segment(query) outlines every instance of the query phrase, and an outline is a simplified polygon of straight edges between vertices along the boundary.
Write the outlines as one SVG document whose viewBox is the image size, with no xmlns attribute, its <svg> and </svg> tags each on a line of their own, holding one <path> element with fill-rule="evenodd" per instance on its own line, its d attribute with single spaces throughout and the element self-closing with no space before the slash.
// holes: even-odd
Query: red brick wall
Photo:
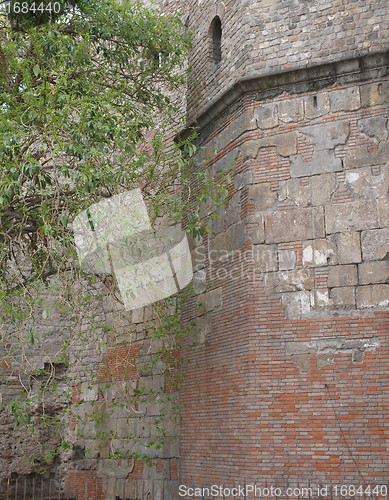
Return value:
<svg viewBox="0 0 389 500">
<path fill-rule="evenodd" d="M 206 277 L 212 281 L 211 289 L 222 287 L 222 305 L 211 312 L 211 329 L 205 342 L 200 344 L 189 354 L 191 366 L 181 394 L 182 422 L 180 452 L 181 481 L 189 483 L 192 476 L 199 484 L 204 479 L 213 485 L 230 479 L 267 480 L 268 484 L 281 484 L 287 481 L 332 481 L 339 484 L 373 484 L 386 482 L 389 468 L 388 447 L 389 425 L 389 313 L 385 305 L 363 310 L 344 310 L 339 306 L 299 319 L 291 319 L 287 313 L 280 294 L 264 286 L 264 275 L 253 272 L 253 262 L 246 260 L 241 279 L 230 279 L 238 265 L 237 255 L 223 261 L 214 262 Z M 279 154 L 275 146 L 261 146 L 257 157 L 241 162 L 242 147 L 247 142 L 288 132 L 300 133 L 309 121 L 303 118 L 266 130 L 247 128 L 220 140 L 218 154 L 211 162 L 215 165 L 228 152 L 235 151 L 238 158 L 234 168 L 235 177 L 251 170 L 254 187 L 268 182 L 271 191 L 279 193 L 283 181 L 291 180 L 289 159 Z M 345 146 L 337 147 L 336 156 L 344 160 L 347 151 L 367 145 L 372 153 L 375 147 L 374 141 L 358 129 L 358 120 L 387 113 L 387 101 L 384 106 L 366 105 L 352 111 L 328 112 L 311 122 L 315 124 L 346 120 L 350 122 L 350 133 Z M 311 349 L 308 367 L 298 367 L 289 346 L 305 342 L 315 343 L 325 340 L 342 338 L 347 346 L 350 340 L 365 339 L 379 341 L 379 347 L 365 352 L 362 360 L 357 353 L 349 350 L 337 351 L 325 362 Z M 248 186 L 241 190 L 241 223 L 246 224 L 247 240 L 240 253 L 258 243 L 268 244 L 265 240 L 255 241 L 251 234 L 254 227 L 244 217 L 254 212 L 254 201 L 247 201 Z M 343 171 L 332 174 L 340 186 L 332 195 L 329 205 L 361 200 L 361 194 L 342 185 L 345 179 Z M 302 269 L 302 241 L 280 241 L 278 250 L 293 250 L 296 255 L 296 269 Z M 333 269 L 330 264 L 314 268 L 315 290 L 326 287 L 328 273 Z M 224 119 L 209 137 L 204 133 L 203 140 L 210 148 L 231 122 L 231 116 Z M 298 135 L 297 150 L 308 162 L 312 159 L 313 151 L 309 141 Z M 279 199 L 272 211 L 299 210 L 299 202 Z M 186 320 L 193 319 L 195 296 L 187 306 Z M 245 101 L 246 110 L 260 105 L 254 99 Z M 305 99 L 309 94 L 283 97 L 278 101 L 295 98 Z M 300 177 L 300 186 L 308 186 L 309 177 Z M 218 266 L 224 266 L 228 273 L 222 274 L 215 272 Z M 204 238 L 203 244 L 208 249 L 210 235 Z M 377 175 L 377 165 L 371 167 L 372 175 Z M 221 233 L 228 234 L 227 221 Z M 232 183 L 230 198 L 236 194 Z M 263 210 L 264 220 L 271 210 Z"/>
</svg>

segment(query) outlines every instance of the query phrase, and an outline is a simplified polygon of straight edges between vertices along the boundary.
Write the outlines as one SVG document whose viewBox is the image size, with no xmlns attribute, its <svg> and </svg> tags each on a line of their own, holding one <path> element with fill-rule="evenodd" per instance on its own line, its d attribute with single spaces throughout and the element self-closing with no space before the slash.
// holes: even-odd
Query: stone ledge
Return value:
<svg viewBox="0 0 389 500">
<path fill-rule="evenodd" d="M 310 67 L 284 71 L 276 73 L 272 72 L 255 77 L 238 80 L 232 87 L 219 97 L 214 100 L 196 119 L 187 124 L 186 128 L 175 137 L 175 141 L 188 138 L 195 128 L 200 133 L 220 116 L 225 110 L 229 108 L 244 95 L 250 93 L 257 92 L 257 100 L 266 100 L 275 97 L 285 91 L 291 95 L 321 90 L 326 88 L 371 80 L 377 77 L 377 69 L 383 69 L 384 74 L 389 71 L 389 51 L 381 51 L 373 54 Z M 362 94 L 362 106 L 369 106 L 369 95 Z"/>
</svg>

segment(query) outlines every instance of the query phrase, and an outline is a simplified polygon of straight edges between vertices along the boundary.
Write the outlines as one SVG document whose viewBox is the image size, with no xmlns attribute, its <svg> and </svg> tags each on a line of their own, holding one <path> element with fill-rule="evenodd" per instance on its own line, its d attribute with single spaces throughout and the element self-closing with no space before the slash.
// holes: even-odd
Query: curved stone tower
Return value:
<svg viewBox="0 0 389 500">
<path fill-rule="evenodd" d="M 305 0 L 198 0 L 189 2 L 187 24 L 193 32 L 194 46 L 190 57 L 193 79 L 188 92 L 188 127 L 198 127 L 198 144 L 204 147 L 200 161 L 208 163 L 216 175 L 229 166 L 233 175 L 228 205 L 210 225 L 210 233 L 194 245 L 192 255 L 195 265 L 197 295 L 188 307 L 187 317 L 197 321 L 199 344 L 191 356 L 193 364 L 182 393 L 183 413 L 180 450 L 180 475 L 182 482 L 206 480 L 208 485 L 243 479 L 265 485 L 293 483 L 380 484 L 387 481 L 389 416 L 388 353 L 389 297 L 389 150 L 388 127 L 389 82 L 389 2 Z"/>
</svg>

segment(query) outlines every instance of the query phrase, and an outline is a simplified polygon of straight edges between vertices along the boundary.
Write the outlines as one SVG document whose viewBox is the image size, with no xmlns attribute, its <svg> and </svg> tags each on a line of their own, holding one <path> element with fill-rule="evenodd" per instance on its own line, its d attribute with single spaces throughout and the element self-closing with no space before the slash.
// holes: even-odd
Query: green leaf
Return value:
<svg viewBox="0 0 389 500">
<path fill-rule="evenodd" d="M 38 76 L 40 72 L 40 69 L 38 65 L 36 64 L 33 69 L 33 72 L 35 76 Z"/>
<path fill-rule="evenodd" d="M 42 312 L 42 317 L 45 319 L 49 318 L 51 315 L 51 308 L 45 308 Z"/>
</svg>

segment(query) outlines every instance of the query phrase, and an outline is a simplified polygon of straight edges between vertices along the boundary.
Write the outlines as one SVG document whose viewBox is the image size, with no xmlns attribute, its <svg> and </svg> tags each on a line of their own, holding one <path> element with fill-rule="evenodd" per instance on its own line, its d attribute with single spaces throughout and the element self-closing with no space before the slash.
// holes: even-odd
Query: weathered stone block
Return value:
<svg viewBox="0 0 389 500">
<path fill-rule="evenodd" d="M 216 147 L 217 151 L 221 151 L 229 144 L 243 134 L 251 130 L 255 130 L 257 127 L 257 123 L 255 118 L 253 109 L 248 109 L 241 114 L 230 124 L 225 128 L 213 139 L 212 144 Z"/>
<path fill-rule="evenodd" d="M 211 170 L 213 174 L 217 174 L 225 170 L 229 169 L 233 169 L 234 166 L 239 153 L 238 150 L 234 149 L 226 154 L 221 158 L 214 163 L 211 167 Z"/>
<path fill-rule="evenodd" d="M 303 243 L 302 256 L 303 267 L 312 267 L 314 266 L 321 267 L 329 265 L 334 265 L 338 263 L 337 256 L 337 247 L 333 237 L 326 239 L 318 239 L 307 241 Z"/>
<path fill-rule="evenodd" d="M 381 166 L 376 170 L 373 171 L 372 167 L 369 166 L 358 169 L 354 169 L 345 171 L 345 182 L 358 197 L 360 199 L 364 198 L 369 199 L 378 199 L 378 204 L 382 198 L 383 199 L 387 198 L 387 193 L 389 189 L 389 171 L 388 167 Z M 380 225 L 386 225 L 381 223 L 381 214 L 380 217 Z"/>
<path fill-rule="evenodd" d="M 316 289 L 318 290 L 314 290 L 314 308 L 315 310 L 324 309 L 329 309 L 331 305 L 329 294 L 329 291 L 326 289 Z"/>
<path fill-rule="evenodd" d="M 327 285 L 329 288 L 338 287 L 345 287 L 357 284 L 358 280 L 357 275 L 357 266 L 353 265 L 338 265 L 330 268 L 328 276 Z"/>
<path fill-rule="evenodd" d="M 309 291 L 298 291 L 300 292 L 285 293 L 281 295 L 282 304 L 285 306 L 285 310 L 286 314 L 289 319 L 298 319 L 307 317 L 311 311 L 314 298 L 313 297 L 313 292 Z"/>
<path fill-rule="evenodd" d="M 376 307 L 388 307 L 389 303 L 389 285 L 385 284 L 376 284 L 378 285 L 362 286 L 357 288 L 357 292 L 356 296 L 357 302 L 357 307 L 361 309 Z"/>
<path fill-rule="evenodd" d="M 336 157 L 333 151 L 325 150 L 316 152 L 311 161 L 305 161 L 301 155 L 291 156 L 290 172 L 291 178 L 310 176 L 317 174 L 331 172 L 342 171 L 342 164 L 341 159 Z"/>
<path fill-rule="evenodd" d="M 279 250 L 278 253 L 279 268 L 281 271 L 286 270 L 291 270 L 295 268 L 296 266 L 296 262 L 297 258 L 296 256 L 296 252 L 292 250 Z"/>
<path fill-rule="evenodd" d="M 372 284 L 389 283 L 389 261 L 379 261 L 377 262 L 366 262 L 362 263 L 358 266 L 359 274 L 359 284 L 364 285 L 368 284 Z"/>
<path fill-rule="evenodd" d="M 220 206 L 216 211 L 215 216 L 209 221 L 210 231 L 210 236 L 208 237 L 212 238 L 216 235 L 220 233 L 224 230 L 224 220 L 225 208 L 224 206 Z M 199 239 L 200 243 L 196 246 L 201 246 L 203 245 L 203 241 Z"/>
<path fill-rule="evenodd" d="M 237 223 L 239 224 L 235 224 L 230 228 L 231 232 L 231 250 L 237 250 L 239 249 L 246 244 L 247 235 L 246 230 L 246 226 L 242 223 Z"/>
<path fill-rule="evenodd" d="M 384 81 L 381 83 L 366 84 L 360 86 L 361 104 L 363 108 L 370 107 L 389 103 L 389 81 Z"/>
<path fill-rule="evenodd" d="M 370 152 L 368 148 L 364 146 L 354 149 L 346 151 L 346 154 L 344 160 L 344 165 L 345 169 L 352 169 L 375 165 L 384 165 L 387 163 L 389 155 L 389 141 L 387 140 L 379 143 L 378 150 Z"/>
<path fill-rule="evenodd" d="M 303 291 L 308 290 L 312 290 L 314 286 L 314 276 L 313 269 L 303 269 L 299 270 L 287 271 L 282 272 L 280 271 L 277 276 L 278 280 L 278 284 L 276 290 L 278 293 L 289 292 Z"/>
<path fill-rule="evenodd" d="M 272 103 L 268 104 L 264 104 L 260 107 L 254 109 L 254 116 L 257 122 L 257 126 L 262 129 L 269 129 L 278 126 L 279 121 L 278 118 L 278 108 L 276 103 Z"/>
<path fill-rule="evenodd" d="M 81 385 L 81 399 L 84 401 L 96 401 L 98 398 L 98 385 L 96 384 L 91 384 L 87 382 L 83 382 Z"/>
<path fill-rule="evenodd" d="M 361 260 L 361 255 L 360 234 L 357 232 L 349 232 L 345 233 L 340 233 L 338 240 L 338 255 L 339 263 L 342 264 L 360 263 L 362 259 Z"/>
<path fill-rule="evenodd" d="M 346 309 L 355 308 L 355 287 L 342 287 L 340 288 L 334 288 L 330 290 L 330 297 L 332 308 L 337 309 Z"/>
<path fill-rule="evenodd" d="M 389 199 L 379 198 L 378 201 L 379 222 L 379 223 L 381 227 L 389 226 Z"/>
<path fill-rule="evenodd" d="M 260 244 L 265 242 L 264 224 L 264 220 L 262 215 L 260 214 L 256 214 L 256 220 L 254 223 L 250 223 L 253 227 L 250 228 L 248 231 L 246 227 L 246 235 L 249 236 L 253 244 Z"/>
<path fill-rule="evenodd" d="M 235 191 L 238 191 L 249 185 L 253 183 L 253 172 L 254 171 L 250 170 L 240 174 L 236 174 L 234 178 L 234 185 Z"/>
<path fill-rule="evenodd" d="M 358 123 L 358 127 L 361 132 L 366 135 L 374 138 L 380 141 L 386 140 L 388 137 L 388 133 L 387 124 L 388 118 L 385 114 L 384 116 L 380 115 L 381 116 L 375 116 L 359 120 Z"/>
<path fill-rule="evenodd" d="M 277 199 L 277 192 L 271 190 L 271 186 L 270 183 L 261 184 L 253 185 L 249 187 L 249 200 L 255 202 L 255 209 L 258 211 L 263 211 L 273 207 Z"/>
<path fill-rule="evenodd" d="M 258 158 L 259 150 L 262 148 L 274 146 L 277 150 L 277 152 L 280 156 L 287 157 L 297 153 L 297 136 L 295 132 L 289 132 L 282 134 L 273 136 L 265 137 L 251 141 L 245 142 L 241 147 L 242 161 L 244 162 L 251 158 Z"/>
<path fill-rule="evenodd" d="M 222 287 L 218 287 L 218 288 L 207 292 L 197 297 L 198 311 L 198 316 L 201 316 L 206 313 L 214 310 L 222 306 Z"/>
<path fill-rule="evenodd" d="M 256 273 L 267 273 L 273 271 L 278 271 L 277 245 L 254 245 L 253 249 L 254 259 L 254 266 Z"/>
<path fill-rule="evenodd" d="M 324 237 L 324 217 L 322 207 L 318 207 L 313 209 L 298 209 L 274 212 L 266 215 L 265 224 L 265 239 L 266 243 L 275 243 L 296 241 Z"/>
<path fill-rule="evenodd" d="M 375 200 L 365 200 L 361 201 L 349 202 L 328 205 L 325 209 L 325 221 L 327 234 L 339 232 L 355 231 L 380 227 L 379 226 L 377 204 Z"/>
<path fill-rule="evenodd" d="M 239 190 L 229 201 L 228 207 L 226 211 L 224 216 L 224 220 L 227 226 L 227 227 L 233 224 L 238 222 L 240 220 L 241 204 L 241 193 Z"/>
<path fill-rule="evenodd" d="M 226 231 L 217 235 L 209 241 L 209 257 L 210 261 L 212 261 L 225 257 L 225 255 L 231 251 L 231 230 Z"/>
<path fill-rule="evenodd" d="M 311 206 L 312 194 L 312 187 L 310 182 L 311 180 L 303 185 L 301 183 L 301 179 L 294 178 L 286 181 L 279 181 L 279 187 L 281 188 L 278 192 L 278 200 L 280 201 L 291 200 L 293 204 L 299 207 L 304 207 Z"/>
<path fill-rule="evenodd" d="M 310 354 L 305 354 L 301 355 L 293 355 L 291 356 L 294 363 L 295 362 L 296 363 L 301 373 L 306 373 L 310 371 Z"/>
<path fill-rule="evenodd" d="M 389 228 L 383 228 L 381 229 L 362 231 L 361 236 L 362 253 L 364 261 L 372 261 L 388 260 L 389 256 Z"/>
<path fill-rule="evenodd" d="M 328 99 L 328 95 L 325 93 L 321 93 L 323 94 L 310 95 L 305 98 L 305 115 L 307 119 L 313 119 L 324 115 L 330 112 L 330 108 Z"/>
<path fill-rule="evenodd" d="M 329 99 L 331 110 L 332 112 L 345 111 L 351 111 L 359 109 L 361 105 L 359 87 L 352 87 L 350 88 L 336 90 L 329 92 Z"/>
<path fill-rule="evenodd" d="M 333 362 L 334 357 L 334 353 L 332 352 L 327 352 L 323 353 L 317 354 L 317 369 L 320 369 L 325 365 Z"/>
<path fill-rule="evenodd" d="M 278 112 L 280 121 L 285 123 L 296 122 L 300 121 L 304 119 L 304 100 L 301 98 L 294 98 L 280 101 L 278 105 Z"/>
<path fill-rule="evenodd" d="M 194 271 L 193 278 L 193 290 L 195 295 L 201 294 L 206 290 L 207 284 L 207 274 L 205 269 L 202 269 L 195 272 Z"/>
<path fill-rule="evenodd" d="M 208 337 L 211 332 L 211 315 L 205 314 L 195 319 L 196 326 L 194 326 L 191 332 L 191 339 L 194 344 L 198 344 L 200 345 L 206 342 Z"/>
<path fill-rule="evenodd" d="M 336 181 L 335 174 L 323 174 L 321 175 L 313 176 L 310 180 L 312 187 L 312 204 L 315 206 L 319 205 L 320 206 L 329 204 L 333 193 L 335 190 L 337 184 Z"/>
<path fill-rule="evenodd" d="M 338 145 L 344 145 L 348 139 L 350 128 L 349 121 L 335 121 L 316 125 L 305 127 L 300 130 L 301 133 L 308 136 L 313 142 L 315 151 L 319 151 L 333 149 Z"/>
</svg>

